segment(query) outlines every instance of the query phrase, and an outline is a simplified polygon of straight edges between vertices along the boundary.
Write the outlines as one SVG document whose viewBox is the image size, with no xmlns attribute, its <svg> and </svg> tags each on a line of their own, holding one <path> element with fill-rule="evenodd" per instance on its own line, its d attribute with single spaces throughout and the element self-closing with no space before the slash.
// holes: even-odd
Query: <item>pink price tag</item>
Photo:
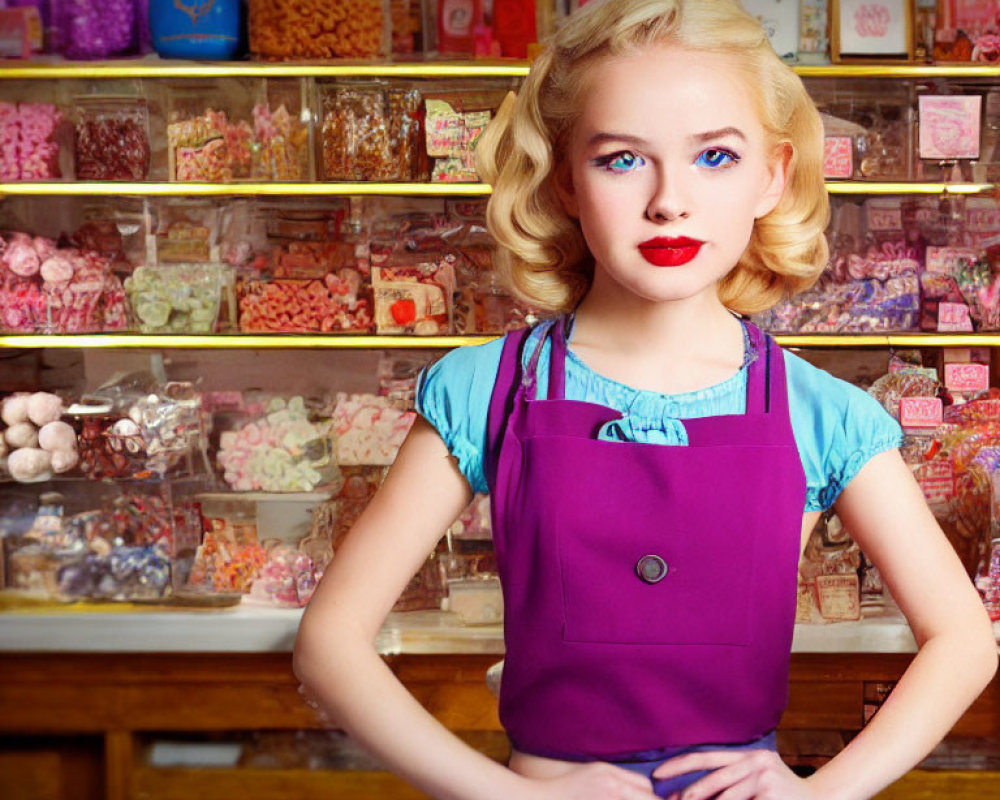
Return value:
<svg viewBox="0 0 1000 800">
<path fill-rule="evenodd" d="M 963 393 L 973 393 L 989 389 L 989 368 L 987 364 L 971 363 L 948 363 L 944 365 L 945 384 L 948 389 Z"/>
<path fill-rule="evenodd" d="M 954 275 L 956 273 L 961 260 L 971 263 L 977 260 L 978 252 L 975 248 L 938 246 L 929 246 L 926 250 L 926 268 L 928 272 Z"/>
<path fill-rule="evenodd" d="M 903 428 L 935 428 L 941 424 L 943 416 L 943 408 L 942 399 L 935 397 L 903 397 L 900 401 L 900 423 Z"/>
<path fill-rule="evenodd" d="M 853 174 L 853 143 L 851 137 L 845 136 L 827 136 L 824 140 L 824 178 L 839 178 L 850 179 Z"/>
<path fill-rule="evenodd" d="M 972 332 L 973 328 L 968 306 L 962 303 L 941 302 L 938 307 L 938 332 Z"/>
<path fill-rule="evenodd" d="M 901 206 L 896 202 L 890 201 L 870 201 L 865 204 L 868 230 L 873 231 L 901 231 L 903 227 Z"/>
<path fill-rule="evenodd" d="M 920 466 L 917 471 L 917 479 L 927 501 L 931 505 L 947 503 L 954 495 L 954 472 L 952 463 L 948 461 L 933 461 Z"/>
</svg>

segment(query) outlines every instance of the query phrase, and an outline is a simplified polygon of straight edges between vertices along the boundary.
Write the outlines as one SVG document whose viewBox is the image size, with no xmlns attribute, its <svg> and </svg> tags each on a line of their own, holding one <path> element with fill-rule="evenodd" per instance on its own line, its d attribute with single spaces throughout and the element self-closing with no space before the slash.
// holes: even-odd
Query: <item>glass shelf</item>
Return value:
<svg viewBox="0 0 1000 800">
<path fill-rule="evenodd" d="M 234 334 L 174 335 L 105 333 L 101 334 L 18 334 L 0 335 L 0 349 L 34 349 L 38 348 L 169 349 L 271 350 L 294 349 L 449 349 L 461 346 L 483 344 L 498 338 L 491 335 L 469 336 L 405 336 L 297 334 Z M 1000 333 L 956 334 L 914 333 L 844 334 L 779 334 L 774 337 L 780 345 L 788 347 L 873 348 L 936 347 L 1000 347 Z"/>
<path fill-rule="evenodd" d="M 331 182 L 202 183 L 198 182 L 68 182 L 21 182 L 0 184 L 0 197 L 42 197 L 61 196 L 84 197 L 132 196 L 155 197 L 294 196 L 322 197 L 328 196 L 485 196 L 491 193 L 491 185 L 483 183 L 415 183 Z M 892 183 L 833 181 L 826 183 L 830 195 L 969 194 L 994 192 L 995 184 L 957 183 L 919 183 L 897 182 Z"/>
<path fill-rule="evenodd" d="M 243 182 L 221 183 L 181 182 L 20 182 L 0 184 L 0 197 L 55 196 L 91 197 L 98 196 L 168 196 L 172 197 L 213 196 L 350 196 L 366 195 L 415 196 L 480 196 L 490 194 L 491 186 L 483 183 L 387 183 L 365 182 L 309 182 L 297 183 L 277 182 L 255 183 Z"/>
<path fill-rule="evenodd" d="M 876 195 L 921 194 L 975 194 L 992 192 L 995 188 L 994 184 L 958 183 L 892 182 L 833 181 L 827 181 L 826 186 L 829 194 L 846 195 L 857 195 L 861 194 Z"/>
<path fill-rule="evenodd" d="M 255 350 L 274 349 L 446 349 L 460 346 L 486 343 L 496 337 L 490 336 L 428 336 L 289 334 L 213 334 L 195 335 L 173 334 L 133 334 L 108 333 L 104 334 L 64 334 L 44 335 L 20 334 L 0 335 L 0 349 L 66 348 L 145 349 L 220 349 L 224 350 L 247 349 Z"/>
<path fill-rule="evenodd" d="M 528 74 L 529 62 L 517 60 L 480 60 L 440 62 L 331 61 L 323 62 L 266 62 L 258 61 L 202 62 L 168 60 L 150 56 L 141 58 L 86 62 L 65 61 L 56 57 L 6 61 L 0 68 L 0 80 L 33 79 L 77 79 L 248 77 L 388 77 L 411 78 L 475 77 L 522 77 Z M 890 78 L 1000 78 L 996 66 L 972 64 L 914 65 L 851 64 L 847 65 L 792 65 L 795 72 L 804 77 Z"/>
</svg>

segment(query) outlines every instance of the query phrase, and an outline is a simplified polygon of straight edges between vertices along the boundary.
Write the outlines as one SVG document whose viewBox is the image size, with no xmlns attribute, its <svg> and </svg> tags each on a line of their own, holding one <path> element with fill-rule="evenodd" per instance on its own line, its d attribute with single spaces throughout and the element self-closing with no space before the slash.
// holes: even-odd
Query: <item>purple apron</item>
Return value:
<svg viewBox="0 0 1000 800">
<path fill-rule="evenodd" d="M 746 414 L 683 420 L 690 444 L 683 446 L 597 440 L 602 425 L 623 415 L 603 405 L 564 399 L 566 345 L 563 319 L 548 331 L 552 342 L 547 399 L 536 399 L 535 380 L 540 343 L 522 374 L 522 353 L 527 330 L 507 335 L 489 410 L 486 470 L 492 498 L 493 534 L 505 603 L 505 660 L 499 699 L 500 718 L 515 748 L 525 753 L 574 760 L 617 760 L 641 751 L 756 740 L 775 728 L 787 701 L 788 664 L 794 623 L 801 524 L 806 481 L 789 419 L 783 354 L 774 342 L 749 324 L 750 339 L 759 356 L 748 368 Z"/>
</svg>

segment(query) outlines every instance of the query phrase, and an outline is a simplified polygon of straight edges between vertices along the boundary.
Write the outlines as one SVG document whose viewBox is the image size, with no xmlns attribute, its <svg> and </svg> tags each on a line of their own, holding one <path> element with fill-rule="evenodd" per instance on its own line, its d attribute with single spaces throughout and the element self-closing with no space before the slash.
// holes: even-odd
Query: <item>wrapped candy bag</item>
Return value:
<svg viewBox="0 0 1000 800">
<path fill-rule="evenodd" d="M 207 437 L 201 410 L 201 397 L 188 382 L 172 382 L 160 387 L 149 375 L 133 374 L 114 383 L 100 387 L 98 395 L 86 396 L 68 409 L 68 415 L 74 418 L 79 429 L 78 440 L 82 472 L 90 478 L 138 479 L 207 473 Z"/>
<path fill-rule="evenodd" d="M 400 447 L 415 419 L 415 412 L 402 410 L 397 407 L 387 398 L 374 395 L 337 393 L 333 415 L 333 423 L 336 436 L 336 451 L 338 463 L 347 466 L 376 465 L 387 466 L 392 464 Z"/>
<path fill-rule="evenodd" d="M 340 475 L 332 456 L 332 436 L 331 421 L 316 414 L 306 407 L 304 398 L 298 396 L 290 398 L 272 397 L 267 400 L 260 412 L 221 434 L 217 460 L 227 484 L 236 491 L 269 491 L 274 492 L 311 491 L 321 484 L 339 482 Z"/>
</svg>

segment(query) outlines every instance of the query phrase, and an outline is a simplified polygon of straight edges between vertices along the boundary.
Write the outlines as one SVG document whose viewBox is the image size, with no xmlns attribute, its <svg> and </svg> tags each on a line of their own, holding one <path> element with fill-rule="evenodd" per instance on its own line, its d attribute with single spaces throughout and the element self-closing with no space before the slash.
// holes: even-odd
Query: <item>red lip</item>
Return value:
<svg viewBox="0 0 1000 800">
<path fill-rule="evenodd" d="M 667 267 L 679 266 L 688 263 L 697 255 L 704 242 L 687 237 L 658 237 L 639 244 L 638 248 L 642 256 L 650 263 L 656 266 Z"/>
</svg>

